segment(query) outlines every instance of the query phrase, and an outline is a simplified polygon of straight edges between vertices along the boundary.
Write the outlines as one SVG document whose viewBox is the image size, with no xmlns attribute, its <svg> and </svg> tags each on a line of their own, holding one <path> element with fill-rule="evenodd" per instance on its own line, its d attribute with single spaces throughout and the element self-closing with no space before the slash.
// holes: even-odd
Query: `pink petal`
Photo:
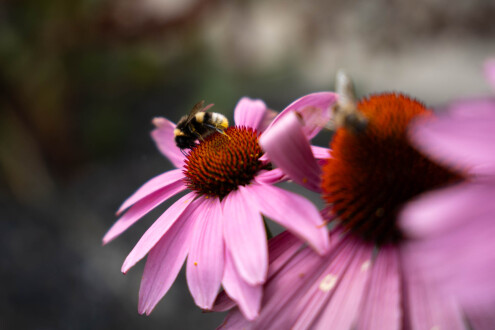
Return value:
<svg viewBox="0 0 495 330">
<path fill-rule="evenodd" d="M 493 309 L 495 304 L 493 302 L 486 306 L 477 306 L 473 309 L 466 309 L 464 306 L 463 311 L 468 319 L 469 323 L 472 327 L 472 329 L 481 330 L 490 330 L 495 329 L 495 314 L 493 313 Z"/>
<path fill-rule="evenodd" d="M 313 146 L 312 144 L 311 148 L 314 158 L 319 159 L 328 159 L 332 156 L 330 156 L 331 150 L 327 148 L 317 146 Z"/>
<path fill-rule="evenodd" d="M 412 263 L 424 273 L 424 278 L 430 282 L 442 287 L 447 291 L 455 294 L 464 306 L 476 306 L 482 304 L 491 304 L 495 296 L 495 283 L 493 279 L 495 275 L 495 227 L 493 223 L 495 208 L 493 201 L 495 194 L 495 187 L 474 183 L 462 185 L 427 196 L 405 210 L 405 216 L 409 231 L 413 228 L 416 239 L 412 240 L 404 247 L 403 252 Z M 433 224 L 424 224 L 421 217 L 422 212 L 427 221 L 429 216 Z M 412 221 L 417 219 L 421 221 Z"/>
<path fill-rule="evenodd" d="M 422 279 L 415 270 L 408 267 L 407 258 L 402 258 L 403 262 L 403 281 L 405 288 L 405 318 L 413 329 L 465 329 L 462 317 L 462 313 L 455 301 L 440 293 L 435 286 L 428 286 Z"/>
<path fill-rule="evenodd" d="M 432 120 L 420 120 L 413 125 L 410 133 L 414 143 L 424 152 L 437 161 L 443 164 L 456 166 L 462 168 L 470 168 L 473 173 L 494 175 L 495 171 L 495 115 L 491 117 L 484 116 L 479 118 L 472 117 L 468 118 L 445 117 Z M 495 102 L 493 110 L 495 114 Z"/>
<path fill-rule="evenodd" d="M 144 270 L 139 295 L 139 302 L 138 309 L 140 314 L 145 313 L 149 315 L 157 304 L 167 292 L 175 280 L 187 255 L 194 226 L 198 214 L 196 213 L 191 216 L 181 219 L 184 221 L 176 221 L 168 231 L 152 249 L 148 255 L 147 261 Z M 198 203 L 196 200 L 189 206 L 188 211 L 196 210 Z"/>
<path fill-rule="evenodd" d="M 222 312 L 227 311 L 235 307 L 236 307 L 236 302 L 231 299 L 226 293 L 225 290 L 220 292 L 216 299 L 213 307 L 210 311 L 218 312 Z"/>
<path fill-rule="evenodd" d="M 246 97 L 242 97 L 236 106 L 234 112 L 234 119 L 237 126 L 245 126 L 255 128 L 253 129 L 258 129 L 264 118 L 267 108 L 263 101 L 258 99 L 254 100 Z"/>
<path fill-rule="evenodd" d="M 253 286 L 246 283 L 242 277 L 238 273 L 230 252 L 226 250 L 225 270 L 222 282 L 223 287 L 227 293 L 237 304 L 246 319 L 251 320 L 255 319 L 258 316 L 261 304 L 262 292 L 262 285 L 257 285 Z"/>
<path fill-rule="evenodd" d="M 156 145 L 160 152 L 170 160 L 174 166 L 178 168 L 182 168 L 184 164 L 184 159 L 185 157 L 175 143 L 174 128 L 175 130 L 176 125 L 170 121 L 162 117 L 157 117 L 153 119 L 153 124 L 157 127 L 150 133 Z"/>
<path fill-rule="evenodd" d="M 401 309 L 400 276 L 397 251 L 394 247 L 381 247 L 371 269 L 370 279 L 362 301 L 361 310 L 358 314 L 359 315 L 357 329 L 382 329 L 384 330 L 401 328 Z"/>
<path fill-rule="evenodd" d="M 315 93 L 309 94 L 300 98 L 292 103 L 278 115 L 272 123 L 267 129 L 268 130 L 276 123 L 288 114 L 295 111 L 299 113 L 302 117 L 304 124 L 303 132 L 310 139 L 314 137 L 326 124 L 330 119 L 332 114 L 332 110 L 331 108 L 337 99 L 337 94 L 329 92 L 319 92 Z"/>
<path fill-rule="evenodd" d="M 236 330 L 241 329 L 246 330 L 253 329 L 253 327 L 248 323 L 250 322 L 246 320 L 243 315 L 239 310 L 240 309 L 235 309 L 227 315 L 226 319 L 224 321 L 218 328 L 220 330 L 220 329 L 225 330 Z"/>
<path fill-rule="evenodd" d="M 141 186 L 137 191 L 124 201 L 117 212 L 117 216 L 123 211 L 132 205 L 146 197 L 156 191 L 167 187 L 183 180 L 184 175 L 181 169 L 177 169 L 175 170 L 171 170 L 157 176 L 151 179 Z"/>
<path fill-rule="evenodd" d="M 202 203 L 198 208 L 201 212 L 199 215 L 194 228 L 186 269 L 186 273 L 188 286 L 196 304 L 203 309 L 211 309 L 219 290 L 224 270 L 224 250 L 222 212 L 220 202 L 218 198 L 208 198 L 201 197 Z"/>
<path fill-rule="evenodd" d="M 236 309 L 230 312 L 223 325 L 227 329 L 285 329 L 291 328 L 297 317 L 305 307 L 301 302 L 301 297 L 305 296 L 309 287 L 313 284 L 315 279 L 319 276 L 327 264 L 333 261 L 332 255 L 327 255 L 323 258 L 316 254 L 310 248 L 299 249 L 301 245 L 300 240 L 294 244 L 297 249 L 294 253 L 278 272 L 273 272 L 273 275 L 266 284 L 264 289 L 263 304 L 260 315 L 255 321 L 251 322 L 243 318 L 241 313 Z M 331 242 L 331 251 L 335 251 L 341 241 L 332 237 Z M 287 236 L 278 236 L 280 240 L 286 241 L 283 237 L 291 238 Z M 311 298 L 311 293 L 309 293 L 307 298 Z M 284 254 L 278 256 L 284 258 Z"/>
<path fill-rule="evenodd" d="M 276 124 L 263 133 L 259 140 L 262 147 L 265 151 L 271 161 L 280 168 L 293 180 L 297 183 L 304 186 L 309 189 L 318 192 L 321 190 L 320 186 L 321 180 L 320 176 L 321 170 L 313 155 L 309 142 L 303 132 L 299 118 L 293 113 L 289 113 Z"/>
<path fill-rule="evenodd" d="M 325 253 L 329 246 L 329 242 L 328 233 L 323 219 L 314 205 L 308 200 L 303 197 L 291 192 L 281 189 L 277 187 L 263 184 L 252 184 L 246 187 L 249 191 L 255 208 L 259 209 L 262 213 L 286 228 L 302 240 L 306 242 L 316 251 L 321 254 Z"/>
<path fill-rule="evenodd" d="M 268 263 L 268 254 L 267 241 L 265 229 L 261 215 L 256 207 L 256 204 L 251 202 L 250 195 L 250 191 L 241 186 L 237 191 L 233 191 L 223 200 L 224 222 L 224 235 L 227 248 L 231 253 L 237 271 L 242 278 L 248 283 L 252 285 L 263 284 L 266 278 Z"/>
<path fill-rule="evenodd" d="M 298 238 L 287 231 L 285 231 L 280 234 L 269 240 L 269 262 L 268 277 L 271 277 L 279 271 L 296 253 L 302 246 L 304 244 Z"/>
<path fill-rule="evenodd" d="M 443 233 L 451 228 L 461 225 L 467 225 L 475 220 L 477 216 L 484 214 L 495 214 L 493 203 L 493 196 L 495 196 L 495 185 L 487 184 L 462 183 L 454 186 L 434 191 L 423 195 L 418 199 L 406 205 L 401 214 L 400 219 L 400 225 L 409 235 L 417 237 L 433 236 Z"/>
<path fill-rule="evenodd" d="M 334 329 L 351 329 L 357 320 L 359 308 L 364 291 L 364 289 L 369 277 L 371 264 L 371 257 L 373 250 L 373 246 L 359 245 L 354 248 L 353 255 L 348 255 L 346 259 L 351 258 L 352 260 L 343 274 L 339 275 L 339 271 L 329 271 L 319 282 L 319 291 L 324 291 L 325 285 L 328 284 L 327 276 L 334 276 L 338 279 L 342 277 L 336 286 L 332 295 L 319 316 L 317 321 L 313 325 L 314 328 L 321 328 L 328 327 Z M 300 316 L 295 326 L 296 329 L 304 317 Z M 337 266 L 337 261 L 331 264 Z M 311 310 L 307 306 L 305 311 Z"/>
<path fill-rule="evenodd" d="M 495 90 L 495 58 L 491 58 L 491 59 L 486 60 L 484 64 L 484 72 L 486 80 L 490 83 L 493 89 Z"/>
<path fill-rule="evenodd" d="M 194 208 L 188 208 L 191 203 L 196 195 L 196 193 L 191 192 L 180 199 L 167 209 L 144 234 L 127 257 L 122 267 L 122 272 L 125 273 L 147 254 L 168 231 L 176 221 L 186 221 L 191 215 Z M 187 213 L 185 211 L 187 207 Z"/>
<path fill-rule="evenodd" d="M 283 181 L 287 180 L 287 177 L 283 171 L 279 168 L 277 168 L 267 171 L 261 171 L 256 177 L 256 181 L 259 182 L 266 184 L 274 184 Z"/>
<path fill-rule="evenodd" d="M 479 97 L 473 98 L 459 100 L 452 103 L 448 106 L 448 116 L 454 116 L 459 119 L 466 118 L 487 118 L 489 119 L 495 117 L 495 99 L 492 97 Z"/>
<path fill-rule="evenodd" d="M 259 132 L 264 132 L 271 123 L 276 117 L 278 114 L 277 112 L 273 110 L 267 109 L 261 121 L 258 125 L 257 130 Z"/>
<path fill-rule="evenodd" d="M 156 191 L 147 196 L 136 203 L 122 216 L 117 221 L 108 231 L 103 238 L 103 244 L 106 244 L 118 236 L 146 214 L 172 196 L 184 190 L 186 188 L 181 180 L 166 187 Z"/>
</svg>

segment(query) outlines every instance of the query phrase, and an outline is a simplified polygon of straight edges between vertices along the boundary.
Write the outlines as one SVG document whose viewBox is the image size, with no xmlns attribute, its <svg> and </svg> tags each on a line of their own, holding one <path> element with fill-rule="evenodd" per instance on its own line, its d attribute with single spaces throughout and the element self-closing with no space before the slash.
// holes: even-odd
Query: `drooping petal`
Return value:
<svg viewBox="0 0 495 330">
<path fill-rule="evenodd" d="M 434 119 L 435 120 L 420 120 L 413 125 L 410 134 L 414 144 L 416 144 L 420 150 L 442 164 L 457 166 L 462 169 L 469 168 L 471 173 L 493 175 L 495 171 L 495 105 L 494 102 L 493 113 L 491 116 L 464 118 L 457 118 L 453 116 Z"/>
<path fill-rule="evenodd" d="M 236 106 L 234 112 L 234 116 L 235 124 L 239 126 L 245 126 L 257 129 L 262 122 L 266 112 L 267 108 L 265 104 L 262 100 L 256 99 L 251 99 L 247 97 L 242 97 L 239 101 Z"/>
<path fill-rule="evenodd" d="M 196 211 L 199 203 L 195 201 L 188 207 L 188 211 L 192 212 L 191 216 L 182 218 L 181 221 L 176 221 L 172 226 L 160 240 L 151 250 L 148 255 L 142 278 L 139 295 L 139 302 L 138 309 L 140 314 L 145 313 L 149 315 L 157 304 L 163 297 L 169 289 L 175 280 L 184 262 L 188 252 L 193 228 L 198 214 Z"/>
<path fill-rule="evenodd" d="M 266 278 L 268 265 L 268 253 L 266 233 L 261 215 L 255 204 L 251 202 L 250 191 L 240 185 L 239 190 L 230 192 L 225 198 L 223 202 L 224 222 L 224 235 L 226 246 L 230 252 L 237 271 L 242 278 L 248 283 L 252 285 L 263 284 Z"/>
<path fill-rule="evenodd" d="M 151 179 L 144 184 L 134 193 L 124 201 L 117 212 L 117 215 L 121 214 L 124 210 L 156 191 L 165 188 L 183 180 L 184 176 L 181 169 L 174 170 L 170 170 Z"/>
<path fill-rule="evenodd" d="M 125 273 L 147 254 L 168 231 L 176 221 L 187 221 L 187 218 L 191 216 L 194 208 L 188 208 L 197 193 L 191 192 L 180 199 L 167 209 L 144 234 L 127 257 L 122 267 L 122 272 Z"/>
<path fill-rule="evenodd" d="M 357 329 L 382 329 L 384 330 L 401 329 L 401 316 L 400 275 L 399 270 L 398 255 L 395 247 L 381 247 L 371 269 L 371 273 L 358 315 Z"/>
<path fill-rule="evenodd" d="M 211 309 L 220 288 L 221 281 L 223 276 L 224 264 L 223 217 L 220 202 L 217 198 L 208 198 L 201 197 L 202 203 L 199 207 L 201 211 L 195 224 L 193 235 L 186 268 L 186 273 L 188 286 L 196 304 L 203 309 Z"/>
<path fill-rule="evenodd" d="M 146 214 L 172 196 L 184 190 L 186 185 L 181 181 L 173 183 L 166 187 L 156 191 L 147 196 L 136 203 L 122 216 L 114 224 L 105 235 L 103 239 L 103 244 L 106 244 L 118 236 Z"/>
<path fill-rule="evenodd" d="M 495 58 L 491 58 L 491 59 L 486 60 L 484 64 L 484 74 L 486 79 L 491 85 L 494 90 L 495 90 Z"/>
<path fill-rule="evenodd" d="M 251 320 L 255 319 L 258 316 L 261 303 L 262 293 L 262 285 L 251 285 L 245 282 L 245 281 L 238 273 L 230 252 L 231 251 L 226 251 L 225 269 L 222 284 L 228 295 L 236 302 L 246 319 Z"/>
<path fill-rule="evenodd" d="M 299 195 L 273 186 L 254 183 L 245 187 L 249 190 L 253 203 L 253 207 L 259 209 L 262 213 L 283 226 L 295 235 L 310 245 L 316 251 L 321 254 L 327 251 L 329 244 L 328 234 L 325 223 L 317 209 L 310 201 Z"/>
<path fill-rule="evenodd" d="M 184 164 L 184 160 L 185 156 L 181 153 L 180 149 L 176 146 L 175 141 L 174 130 L 176 125 L 167 119 L 162 117 L 157 117 L 153 119 L 153 124 L 157 127 L 150 133 L 156 145 L 160 152 L 170 160 L 174 166 L 178 168 L 182 168 Z"/>
<path fill-rule="evenodd" d="M 330 119 L 332 114 L 331 108 L 337 99 L 337 94 L 330 92 L 319 92 L 317 93 L 312 93 L 300 98 L 292 103 L 278 115 L 267 129 L 267 131 L 290 112 L 298 112 L 304 122 L 304 126 L 303 130 L 307 138 L 311 139 L 323 128 Z"/>
<path fill-rule="evenodd" d="M 289 113 L 278 121 L 277 125 L 272 126 L 259 138 L 260 144 L 265 151 L 271 161 L 280 168 L 293 180 L 297 183 L 311 190 L 318 192 L 322 189 L 320 188 L 321 178 L 321 170 L 313 155 L 309 142 L 303 132 L 301 123 L 298 117 L 293 113 Z"/>
</svg>

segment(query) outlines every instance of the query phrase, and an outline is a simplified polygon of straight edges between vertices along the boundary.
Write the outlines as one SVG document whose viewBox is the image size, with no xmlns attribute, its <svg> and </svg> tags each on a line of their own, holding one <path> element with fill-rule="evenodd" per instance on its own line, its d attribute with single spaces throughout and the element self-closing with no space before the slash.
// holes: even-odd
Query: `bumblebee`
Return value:
<svg viewBox="0 0 495 330">
<path fill-rule="evenodd" d="M 182 117 L 177 124 L 174 133 L 175 141 L 178 148 L 182 149 L 190 149 L 195 146 L 196 140 L 200 139 L 201 140 L 216 131 L 220 133 L 225 134 L 223 131 L 228 127 L 228 120 L 224 115 L 213 112 L 206 111 L 214 105 L 212 104 L 204 106 L 205 101 L 200 101 L 193 107 L 188 115 Z"/>
</svg>

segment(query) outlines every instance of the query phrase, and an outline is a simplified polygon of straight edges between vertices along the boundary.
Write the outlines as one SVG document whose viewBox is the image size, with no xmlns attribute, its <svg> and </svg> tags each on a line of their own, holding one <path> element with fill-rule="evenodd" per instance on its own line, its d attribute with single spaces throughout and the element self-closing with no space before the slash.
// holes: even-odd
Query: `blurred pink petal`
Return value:
<svg viewBox="0 0 495 330">
<path fill-rule="evenodd" d="M 234 116 L 235 124 L 239 126 L 245 126 L 253 128 L 258 129 L 264 118 L 267 108 L 265 104 L 262 100 L 243 97 L 239 101 L 235 108 L 234 112 Z"/>
<path fill-rule="evenodd" d="M 260 144 L 267 153 L 271 161 L 280 168 L 293 180 L 297 183 L 309 189 L 317 192 L 321 190 L 320 186 L 321 180 L 320 176 L 321 170 L 314 157 L 309 142 L 303 132 L 299 118 L 293 113 L 288 113 L 275 126 L 271 126 L 260 138 Z M 294 160 L 294 155 L 297 155 L 297 161 Z"/>
<path fill-rule="evenodd" d="M 459 119 L 464 118 L 489 118 L 493 116 L 495 111 L 495 97 L 479 97 L 475 98 L 465 99 L 459 100 L 449 105 L 447 111 L 448 111 L 448 115 Z"/>
<path fill-rule="evenodd" d="M 154 192 L 172 185 L 175 183 L 180 182 L 184 179 L 184 175 L 180 169 L 165 172 L 151 179 L 144 184 L 133 194 L 124 201 L 117 212 L 117 215 L 121 214 L 124 210 Z"/>
<path fill-rule="evenodd" d="M 467 118 L 447 117 L 425 121 L 421 120 L 415 123 L 412 128 L 410 133 L 413 141 L 421 150 L 440 163 L 443 164 L 456 166 L 462 169 L 467 167 L 471 173 L 484 174 L 495 173 L 495 103 L 491 115 Z"/>
<path fill-rule="evenodd" d="M 241 185 L 238 190 L 232 192 L 223 200 L 224 232 L 225 241 L 227 248 L 230 252 L 237 271 L 244 281 L 252 285 L 264 283 L 267 274 L 268 260 L 267 241 L 265 229 L 262 218 L 257 208 L 255 203 L 251 202 L 249 191 Z"/>
<path fill-rule="evenodd" d="M 330 92 L 317 92 L 302 97 L 292 103 L 282 111 L 266 130 L 270 130 L 273 125 L 283 118 L 289 113 L 294 112 L 298 112 L 301 116 L 304 123 L 303 131 L 309 140 L 314 137 L 326 124 L 330 119 L 332 115 L 332 106 L 337 100 L 337 94 Z"/>
<path fill-rule="evenodd" d="M 192 216 L 176 222 L 172 226 L 160 240 L 151 250 L 147 259 L 142 278 L 139 294 L 139 300 L 138 309 L 140 314 L 146 313 L 148 316 L 152 311 L 157 303 L 161 300 L 175 280 L 186 258 L 196 217 Z M 188 207 L 191 211 L 196 210 L 199 203 L 198 200 Z"/>
<path fill-rule="evenodd" d="M 262 285 L 251 285 L 245 282 L 245 280 L 237 273 L 230 251 L 226 251 L 225 270 L 222 282 L 223 287 L 227 293 L 237 304 L 245 317 L 249 320 L 255 319 L 258 315 L 261 303 L 262 293 Z"/>
<path fill-rule="evenodd" d="M 495 214 L 495 208 L 493 203 L 493 199 L 495 195 L 495 185 L 480 184 L 472 183 L 462 183 L 455 186 L 431 192 L 423 195 L 418 199 L 407 204 L 402 212 L 400 224 L 404 230 L 413 236 L 424 237 L 433 237 L 437 235 L 441 235 L 459 226 L 463 226 L 472 225 L 470 220 L 484 214 Z"/>
<path fill-rule="evenodd" d="M 361 305 L 357 327 L 357 329 L 382 329 L 384 330 L 401 329 L 401 301 L 400 272 L 398 261 L 398 255 L 395 247 L 385 247 L 380 249 L 373 264 L 369 281 Z"/>
<path fill-rule="evenodd" d="M 409 243 L 404 251 L 417 267 L 425 273 L 424 277 L 436 285 L 440 285 L 450 292 L 455 293 L 465 307 L 469 307 L 486 304 L 491 304 L 495 299 L 495 283 L 493 279 L 495 275 L 495 249 L 495 227 L 493 223 L 495 208 L 493 201 L 495 194 L 495 186 L 474 183 L 462 185 L 426 196 L 415 204 L 408 206 L 404 213 L 404 222 L 407 231 L 419 237 L 415 240 Z M 434 225 L 423 224 L 424 220 L 430 218 Z M 428 212 L 429 208 L 433 208 L 435 212 Z"/>
<path fill-rule="evenodd" d="M 450 299 L 438 290 L 438 287 L 429 285 L 422 280 L 417 271 L 409 268 L 407 259 L 403 258 L 403 271 L 405 290 L 405 302 L 407 314 L 404 316 L 410 324 L 412 329 L 465 329 L 463 318 L 463 314 L 455 300 Z"/>
<path fill-rule="evenodd" d="M 297 194 L 273 186 L 261 184 L 252 184 L 245 188 L 250 189 L 254 207 L 259 209 L 262 213 L 286 228 L 298 237 L 309 244 L 316 251 L 321 254 L 327 251 L 329 244 L 328 236 L 324 221 L 316 208 L 311 202 Z"/>
<path fill-rule="evenodd" d="M 182 181 L 177 181 L 161 189 L 154 192 L 135 203 L 125 214 L 118 219 L 105 235 L 103 239 L 103 244 L 106 244 L 118 236 L 146 214 L 172 196 L 185 189 L 185 187 Z"/>
<path fill-rule="evenodd" d="M 491 58 L 491 59 L 486 60 L 484 64 L 484 72 L 486 80 L 489 82 L 494 90 L 495 92 L 495 58 Z"/>
<path fill-rule="evenodd" d="M 186 274 L 188 286 L 196 304 L 203 309 L 211 309 L 219 290 L 224 270 L 224 251 L 222 213 L 220 202 L 217 198 L 209 198 L 199 197 L 203 201 L 199 207 L 203 210 L 197 217 L 193 231 L 192 238 L 186 269 Z"/>
<path fill-rule="evenodd" d="M 170 160 L 175 167 L 180 168 L 183 166 L 185 157 L 175 143 L 174 128 L 175 130 L 176 125 L 170 121 L 165 118 L 161 117 L 157 117 L 153 119 L 153 124 L 157 127 L 150 133 L 156 145 L 160 152 Z"/>
<path fill-rule="evenodd" d="M 195 195 L 194 193 L 189 193 L 176 202 L 164 212 L 144 234 L 133 249 L 126 258 L 122 267 L 122 272 L 125 273 L 147 254 L 168 231 L 176 221 L 187 221 L 188 218 L 192 216 L 193 207 L 188 208 L 188 207 L 194 199 Z"/>
</svg>

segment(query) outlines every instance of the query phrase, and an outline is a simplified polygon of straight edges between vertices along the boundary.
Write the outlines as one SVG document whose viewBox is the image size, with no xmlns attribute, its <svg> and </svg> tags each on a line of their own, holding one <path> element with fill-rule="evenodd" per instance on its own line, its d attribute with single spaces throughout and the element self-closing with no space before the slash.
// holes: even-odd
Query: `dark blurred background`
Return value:
<svg viewBox="0 0 495 330">
<path fill-rule="evenodd" d="M 153 116 L 164 116 L 176 121 L 201 99 L 217 104 L 214 109 L 232 118 L 232 111 L 239 97 L 263 98 L 272 109 L 280 110 L 293 100 L 309 92 L 332 89 L 336 69 L 345 68 L 354 78 L 360 95 L 383 91 L 403 91 L 433 106 L 440 106 L 455 98 L 488 94 L 491 90 L 482 78 L 482 62 L 495 54 L 495 2 L 491 0 L 452 1 L 446 0 L 419 0 L 412 2 L 381 0 L 242 1 L 194 0 L 2 0 L 0 7 L 0 329 L 212 329 L 220 323 L 224 315 L 202 313 L 194 305 L 182 275 L 150 317 L 137 315 L 137 301 L 143 261 L 125 276 L 120 273 L 121 264 L 140 236 L 167 205 L 162 206 L 107 246 L 101 247 L 101 237 L 116 219 L 114 213 L 122 201 L 148 179 L 171 168 L 170 163 L 159 154 L 149 136 Z"/>
</svg>

